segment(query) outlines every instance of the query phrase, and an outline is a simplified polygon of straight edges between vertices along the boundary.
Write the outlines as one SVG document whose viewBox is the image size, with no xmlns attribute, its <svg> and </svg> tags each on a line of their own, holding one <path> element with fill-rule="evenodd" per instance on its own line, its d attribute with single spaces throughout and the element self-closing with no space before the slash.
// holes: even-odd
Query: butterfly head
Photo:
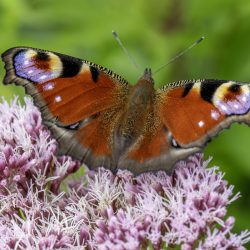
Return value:
<svg viewBox="0 0 250 250">
<path fill-rule="evenodd" d="M 153 85 L 154 85 L 154 81 L 152 77 L 152 72 L 150 68 L 146 68 L 143 74 L 139 80 L 138 82 L 150 83 L 148 84 Z"/>
<path fill-rule="evenodd" d="M 134 108 L 134 105 L 139 106 L 143 105 L 144 109 L 146 105 L 150 105 L 153 97 L 154 95 L 154 81 L 152 77 L 152 74 L 151 69 L 147 68 L 146 68 L 143 75 L 142 75 L 134 86 L 131 90 L 131 94 L 130 94 L 129 98 L 131 101 L 131 110 L 135 109 Z"/>
</svg>

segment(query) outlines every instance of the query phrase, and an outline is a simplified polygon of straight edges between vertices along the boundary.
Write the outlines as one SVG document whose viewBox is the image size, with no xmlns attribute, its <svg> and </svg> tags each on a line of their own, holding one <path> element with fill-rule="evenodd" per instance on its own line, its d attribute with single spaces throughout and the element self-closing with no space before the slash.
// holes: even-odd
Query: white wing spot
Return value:
<svg viewBox="0 0 250 250">
<path fill-rule="evenodd" d="M 242 101 L 245 102 L 247 101 L 247 97 L 245 96 L 246 95 L 242 96 Z"/>
<path fill-rule="evenodd" d="M 219 113 L 217 111 L 213 110 L 211 112 L 211 117 L 215 120 L 217 120 L 219 117 Z"/>
<path fill-rule="evenodd" d="M 39 80 L 43 80 L 47 78 L 47 75 L 43 75 L 39 77 Z"/>
<path fill-rule="evenodd" d="M 45 91 L 54 89 L 54 83 L 53 83 L 50 82 L 46 84 L 43 88 Z"/>
<path fill-rule="evenodd" d="M 55 102 L 60 102 L 62 100 L 61 96 L 56 96 L 55 98 Z"/>
<path fill-rule="evenodd" d="M 227 111 L 227 107 L 225 105 L 221 105 L 221 109 L 224 111 Z"/>
<path fill-rule="evenodd" d="M 199 121 L 198 124 L 199 127 L 203 127 L 205 123 L 203 122 L 205 121 Z"/>
<path fill-rule="evenodd" d="M 30 70 L 26 73 L 31 74 L 33 73 L 33 70 Z"/>
<path fill-rule="evenodd" d="M 173 137 L 172 142 L 173 146 L 175 147 L 179 146 L 178 145 L 175 139 Z"/>
</svg>

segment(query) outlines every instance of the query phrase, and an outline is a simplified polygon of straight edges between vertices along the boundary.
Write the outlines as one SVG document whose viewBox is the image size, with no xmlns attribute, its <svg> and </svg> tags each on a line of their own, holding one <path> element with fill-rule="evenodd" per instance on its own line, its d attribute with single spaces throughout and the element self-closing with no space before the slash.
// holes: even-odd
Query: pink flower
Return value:
<svg viewBox="0 0 250 250">
<path fill-rule="evenodd" d="M 250 232 L 246 230 L 238 234 L 233 233 L 235 218 L 227 215 L 227 207 L 234 201 L 239 198 L 239 193 L 233 195 L 233 186 L 224 181 L 224 176 L 217 167 L 208 167 L 210 160 L 204 161 L 202 154 L 197 154 L 184 161 L 177 163 L 171 176 L 163 171 L 152 173 L 145 173 L 135 177 L 128 171 L 120 171 L 115 175 L 108 170 L 100 168 L 96 171 L 85 170 L 85 175 L 74 179 L 68 177 L 79 169 L 80 164 L 67 156 L 56 157 L 57 144 L 46 127 L 43 126 L 40 114 L 29 99 L 25 99 L 25 107 L 20 106 L 16 99 L 9 105 L 4 99 L 0 105 L 0 249 L 93 249 L 113 249 L 136 250 L 151 246 L 155 249 L 161 249 L 168 246 L 177 247 L 182 250 L 245 249 L 244 245 L 250 241 Z"/>
<path fill-rule="evenodd" d="M 76 171 L 80 166 L 79 162 L 72 161 L 70 157 L 63 157 L 58 159 L 54 156 L 58 145 L 55 140 L 51 138 L 50 133 L 46 127 L 42 125 L 41 115 L 29 98 L 24 98 L 25 106 L 22 108 L 15 97 L 10 106 L 4 99 L 0 105 L 0 194 L 17 187 L 26 191 L 27 185 L 30 181 L 35 179 L 37 183 L 36 184 L 42 188 L 45 188 L 49 180 L 48 178 L 52 178 L 55 180 L 52 184 L 53 191 L 56 192 L 58 187 L 63 179 L 69 174 Z M 54 172 L 52 176 L 47 176 L 50 171 Z M 39 178 L 42 174 L 45 179 Z"/>
</svg>

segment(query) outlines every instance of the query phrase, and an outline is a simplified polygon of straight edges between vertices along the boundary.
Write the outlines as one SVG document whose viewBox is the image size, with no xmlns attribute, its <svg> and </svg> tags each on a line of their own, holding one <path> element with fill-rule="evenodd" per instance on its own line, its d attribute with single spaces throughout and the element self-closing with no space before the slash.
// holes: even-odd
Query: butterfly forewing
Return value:
<svg viewBox="0 0 250 250">
<path fill-rule="evenodd" d="M 199 80 L 187 82 L 182 86 L 173 87 L 169 89 L 166 87 L 159 91 L 161 100 L 160 113 L 163 122 L 171 133 L 171 135 L 178 144 L 180 146 L 184 147 L 195 146 L 204 147 L 206 142 L 216 135 L 224 128 L 226 128 L 230 126 L 232 122 L 244 122 L 249 123 L 248 113 L 250 108 L 250 93 L 249 84 L 223 80 Z"/>
<path fill-rule="evenodd" d="M 20 47 L 11 49 L 5 52 L 2 56 L 5 63 L 6 73 L 4 84 L 15 83 L 25 87 L 27 93 L 31 95 L 34 99 L 35 104 L 41 110 L 44 121 L 48 126 L 59 143 L 60 153 L 66 154 L 67 153 L 94 166 L 105 164 L 112 169 L 111 135 L 115 119 L 115 114 L 118 115 L 118 111 L 123 109 L 129 87 L 126 81 L 119 76 L 107 69 L 90 62 L 57 53 L 31 48 Z M 104 118 L 110 116 L 111 120 L 107 123 Z"/>
</svg>

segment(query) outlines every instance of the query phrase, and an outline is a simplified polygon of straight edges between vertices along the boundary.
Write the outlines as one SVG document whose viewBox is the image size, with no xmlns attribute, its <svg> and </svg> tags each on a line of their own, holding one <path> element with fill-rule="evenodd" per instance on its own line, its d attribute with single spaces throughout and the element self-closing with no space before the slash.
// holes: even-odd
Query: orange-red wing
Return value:
<svg viewBox="0 0 250 250">
<path fill-rule="evenodd" d="M 132 148 L 131 149 L 128 155 L 128 157 L 137 161 L 140 163 L 143 163 L 148 160 L 153 158 L 158 157 L 163 153 L 169 150 L 169 143 L 166 136 L 162 128 L 158 130 L 155 134 L 151 134 L 147 133 L 144 135 L 142 137 L 139 141 L 138 145 L 136 145 Z"/>
<path fill-rule="evenodd" d="M 217 135 L 223 128 L 227 128 L 234 122 L 243 122 L 249 124 L 250 96 L 250 91 L 249 84 L 239 83 L 231 81 L 205 80 L 200 81 L 180 82 L 171 87 L 166 87 L 156 92 L 156 99 L 154 107 L 154 122 L 142 134 L 129 149 L 127 153 L 120 159 L 118 167 L 129 169 L 135 173 L 139 173 L 152 170 L 153 171 L 161 169 L 170 170 L 176 162 L 202 150 L 205 145 L 212 137 Z"/>
<path fill-rule="evenodd" d="M 123 108 L 128 90 L 128 85 L 126 81 L 119 76 L 107 69 L 89 62 L 57 53 L 30 48 L 12 48 L 6 52 L 1 56 L 5 63 L 6 73 L 4 84 L 14 83 L 25 87 L 27 93 L 33 97 L 35 105 L 39 108 L 43 115 L 43 119 L 59 142 L 59 148 L 61 153 L 68 153 L 76 157 L 82 161 L 85 157 L 90 158 L 94 155 L 101 157 L 100 163 L 102 163 L 105 155 L 111 156 L 110 136 L 111 126 L 104 127 L 102 117 L 110 113 L 114 116 L 116 115 L 111 113 Z M 83 139 L 82 134 L 88 135 Z M 81 146 L 76 146 L 79 141 Z M 99 131 L 101 126 L 103 132 Z"/>
<path fill-rule="evenodd" d="M 185 158 L 190 155 L 200 151 L 200 147 L 192 147 L 184 149 L 180 148 L 176 148 L 172 146 L 171 139 L 169 136 L 169 132 L 163 124 L 159 124 L 154 132 L 150 131 L 150 130 L 144 134 L 141 135 L 138 139 L 120 159 L 118 165 L 118 169 L 128 169 L 135 174 L 139 174 L 143 172 L 152 171 L 156 171 L 160 170 L 171 171 L 174 165 L 177 161 Z"/>
<path fill-rule="evenodd" d="M 144 125 L 141 129 L 141 134 L 121 157 L 119 160 L 118 165 L 118 169 L 128 169 L 136 174 L 149 171 L 155 171 L 160 170 L 171 171 L 173 166 L 177 161 L 185 158 L 190 155 L 200 151 L 200 147 L 191 147 L 183 149 L 181 148 L 173 147 L 171 133 L 162 121 L 159 115 L 159 109 L 157 99 L 153 106 L 153 110 L 146 115 L 148 115 Z"/>
<path fill-rule="evenodd" d="M 168 89 L 161 90 L 159 94 L 159 115 L 164 124 L 171 133 L 174 140 L 181 146 L 196 145 L 203 147 L 207 141 L 217 134 L 222 129 L 229 126 L 234 121 L 239 122 L 243 121 L 243 116 L 250 110 L 250 96 L 249 85 L 230 81 L 206 80 L 187 83 L 185 85 Z"/>
</svg>

